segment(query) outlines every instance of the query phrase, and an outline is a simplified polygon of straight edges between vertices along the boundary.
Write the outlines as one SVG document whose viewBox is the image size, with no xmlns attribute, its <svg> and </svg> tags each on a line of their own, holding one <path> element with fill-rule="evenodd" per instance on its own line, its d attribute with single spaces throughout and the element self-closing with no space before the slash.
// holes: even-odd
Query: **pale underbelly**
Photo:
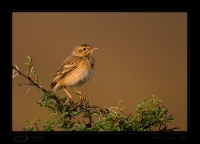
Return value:
<svg viewBox="0 0 200 144">
<path fill-rule="evenodd" d="M 88 69 L 90 70 L 85 70 L 77 71 L 73 73 L 70 73 L 74 76 L 70 76 L 65 80 L 64 85 L 68 87 L 74 88 L 79 87 L 86 83 L 88 81 L 93 77 L 93 69 Z"/>
</svg>

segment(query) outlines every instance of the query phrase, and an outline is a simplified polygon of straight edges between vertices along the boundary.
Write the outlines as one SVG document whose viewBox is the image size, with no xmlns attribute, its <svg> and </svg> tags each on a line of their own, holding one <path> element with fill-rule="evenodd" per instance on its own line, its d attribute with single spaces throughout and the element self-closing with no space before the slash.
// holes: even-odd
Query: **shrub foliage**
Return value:
<svg viewBox="0 0 200 144">
<path fill-rule="evenodd" d="M 29 61 L 26 63 L 27 67 L 27 71 L 25 75 L 20 71 L 16 65 L 12 66 L 13 72 L 12 78 L 18 75 L 21 75 L 29 81 L 29 84 L 18 84 L 19 86 L 24 85 L 28 85 L 28 91 L 34 86 L 41 90 L 43 99 L 37 103 L 40 107 L 44 107 L 51 111 L 49 118 L 45 122 L 42 129 L 39 130 L 38 125 L 41 124 L 40 117 L 39 115 L 34 121 L 28 120 L 25 121 L 31 124 L 22 130 L 27 131 L 55 131 L 55 127 L 57 127 L 62 131 L 99 131 L 97 132 L 106 131 L 134 131 L 138 132 L 161 131 L 172 131 L 179 128 L 175 127 L 168 130 L 168 124 L 173 123 L 174 121 L 173 115 L 168 116 L 168 109 L 154 94 L 150 100 L 145 97 L 142 101 L 137 102 L 137 106 L 134 114 L 131 113 L 127 115 L 122 111 L 126 108 L 122 106 L 122 100 L 118 101 L 117 105 L 113 107 L 108 107 L 102 108 L 98 106 L 90 104 L 90 99 L 82 100 L 75 103 L 67 96 L 62 97 L 55 94 L 44 88 L 40 85 L 44 79 L 43 77 L 39 79 L 35 71 L 33 71 L 33 65 L 34 67 L 32 56 L 28 56 Z M 82 120 L 75 121 L 78 115 L 82 116 Z"/>
</svg>

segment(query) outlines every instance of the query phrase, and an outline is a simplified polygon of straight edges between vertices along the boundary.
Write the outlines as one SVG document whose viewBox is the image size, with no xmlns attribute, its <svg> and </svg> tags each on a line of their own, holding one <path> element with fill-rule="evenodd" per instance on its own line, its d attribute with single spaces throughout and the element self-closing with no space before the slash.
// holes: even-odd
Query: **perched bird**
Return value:
<svg viewBox="0 0 200 144">
<path fill-rule="evenodd" d="M 93 77 L 95 61 L 94 57 L 92 57 L 92 55 L 93 51 L 98 49 L 98 48 L 91 46 L 87 44 L 81 44 L 77 46 L 76 46 L 70 56 L 66 58 L 66 59 L 61 66 L 57 71 L 55 75 L 52 80 L 50 85 L 52 89 L 51 91 L 55 93 L 61 89 L 63 89 L 71 99 L 75 101 L 75 100 L 69 93 L 66 88 L 68 87 L 73 89 L 79 94 L 81 99 L 83 99 L 87 97 L 81 92 L 76 89 L 81 86 L 91 79 Z"/>
</svg>

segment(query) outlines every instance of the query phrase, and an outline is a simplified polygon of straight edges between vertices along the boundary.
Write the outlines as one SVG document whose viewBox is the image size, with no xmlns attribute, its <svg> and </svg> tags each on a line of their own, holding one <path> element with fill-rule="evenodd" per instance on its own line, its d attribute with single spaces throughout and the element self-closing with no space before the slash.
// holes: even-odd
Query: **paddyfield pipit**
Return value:
<svg viewBox="0 0 200 144">
<path fill-rule="evenodd" d="M 68 87 L 73 89 L 79 94 L 81 99 L 85 99 L 86 97 L 83 93 L 77 90 L 77 88 L 81 86 L 91 79 L 93 77 L 95 61 L 94 57 L 92 57 L 92 55 L 93 51 L 98 49 L 98 48 L 91 46 L 87 44 L 81 44 L 77 46 L 76 46 L 70 56 L 66 58 L 66 59 L 57 71 L 55 75 L 52 80 L 50 85 L 52 89 L 51 91 L 55 93 L 61 89 L 63 89 L 71 99 L 75 101 L 75 100 L 69 93 L 66 88 Z"/>
</svg>

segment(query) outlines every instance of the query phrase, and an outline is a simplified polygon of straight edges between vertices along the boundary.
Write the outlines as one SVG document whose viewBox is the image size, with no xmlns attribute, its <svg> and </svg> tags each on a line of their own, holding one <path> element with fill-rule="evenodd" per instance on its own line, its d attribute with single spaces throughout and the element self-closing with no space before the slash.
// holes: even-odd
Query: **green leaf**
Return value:
<svg viewBox="0 0 200 144">
<path fill-rule="evenodd" d="M 117 101 L 119 102 L 120 105 L 122 102 L 122 100 Z"/>
<path fill-rule="evenodd" d="M 94 116 L 98 116 L 100 114 L 96 113 L 94 113 L 90 115 Z"/>
<path fill-rule="evenodd" d="M 165 114 L 167 111 L 167 109 L 163 109 L 165 110 L 160 111 L 158 117 L 162 117 L 164 113 Z"/>
<path fill-rule="evenodd" d="M 146 120 L 143 125 L 143 128 L 149 125 L 150 121 L 148 120 Z"/>
<path fill-rule="evenodd" d="M 155 99 L 155 95 L 153 94 L 151 94 L 153 99 L 154 97 Z"/>
<path fill-rule="evenodd" d="M 45 78 L 41 78 L 40 81 L 40 83 L 45 80 Z"/>
<path fill-rule="evenodd" d="M 138 131 L 143 131 L 143 130 L 142 126 Z"/>
<path fill-rule="evenodd" d="M 162 104 L 161 100 L 156 101 L 160 104 Z"/>
<path fill-rule="evenodd" d="M 155 113 L 155 117 L 158 118 L 158 109 L 157 108 L 153 108 L 153 110 L 151 110 Z"/>
<path fill-rule="evenodd" d="M 64 116 L 65 115 L 69 114 L 69 112 L 64 112 Z"/>
<path fill-rule="evenodd" d="M 148 105 L 152 103 L 153 101 L 153 99 L 151 99 L 147 101 L 147 103 Z"/>
<path fill-rule="evenodd" d="M 77 111 L 73 111 L 72 113 L 73 115 L 77 115 L 79 113 Z"/>
<path fill-rule="evenodd" d="M 27 119 L 26 121 L 25 119 L 25 122 L 29 122 L 31 121 Z"/>
<path fill-rule="evenodd" d="M 62 111 L 63 114 L 66 110 L 67 106 L 64 106 L 63 110 Z"/>
<path fill-rule="evenodd" d="M 34 71 L 33 70 L 31 74 L 34 75 L 37 73 Z"/>
<path fill-rule="evenodd" d="M 54 114 L 53 112 L 49 117 L 51 118 Z"/>
<path fill-rule="evenodd" d="M 98 106 L 93 105 L 95 106 L 89 106 L 88 104 L 88 108 L 98 108 Z M 99 106 L 99 108 L 100 108 L 100 107 Z"/>
<path fill-rule="evenodd" d="M 110 130 L 110 127 L 104 126 L 105 131 L 106 130 Z"/>
<path fill-rule="evenodd" d="M 122 111 L 126 108 L 124 107 L 119 110 Z"/>
<path fill-rule="evenodd" d="M 81 110 L 77 112 L 77 115 L 84 111 L 85 110 Z"/>
<path fill-rule="evenodd" d="M 170 117 L 168 117 L 164 119 L 167 120 L 171 121 L 172 120 L 173 122 L 174 118 Z"/>
<path fill-rule="evenodd" d="M 33 126 L 29 126 L 23 129 L 26 131 L 34 131 L 34 130 Z"/>
<path fill-rule="evenodd" d="M 82 118 L 85 118 L 91 116 L 87 113 L 86 115 L 86 112 Z"/>
<path fill-rule="evenodd" d="M 97 129 L 95 128 L 87 128 L 86 131 L 97 131 Z"/>
</svg>

